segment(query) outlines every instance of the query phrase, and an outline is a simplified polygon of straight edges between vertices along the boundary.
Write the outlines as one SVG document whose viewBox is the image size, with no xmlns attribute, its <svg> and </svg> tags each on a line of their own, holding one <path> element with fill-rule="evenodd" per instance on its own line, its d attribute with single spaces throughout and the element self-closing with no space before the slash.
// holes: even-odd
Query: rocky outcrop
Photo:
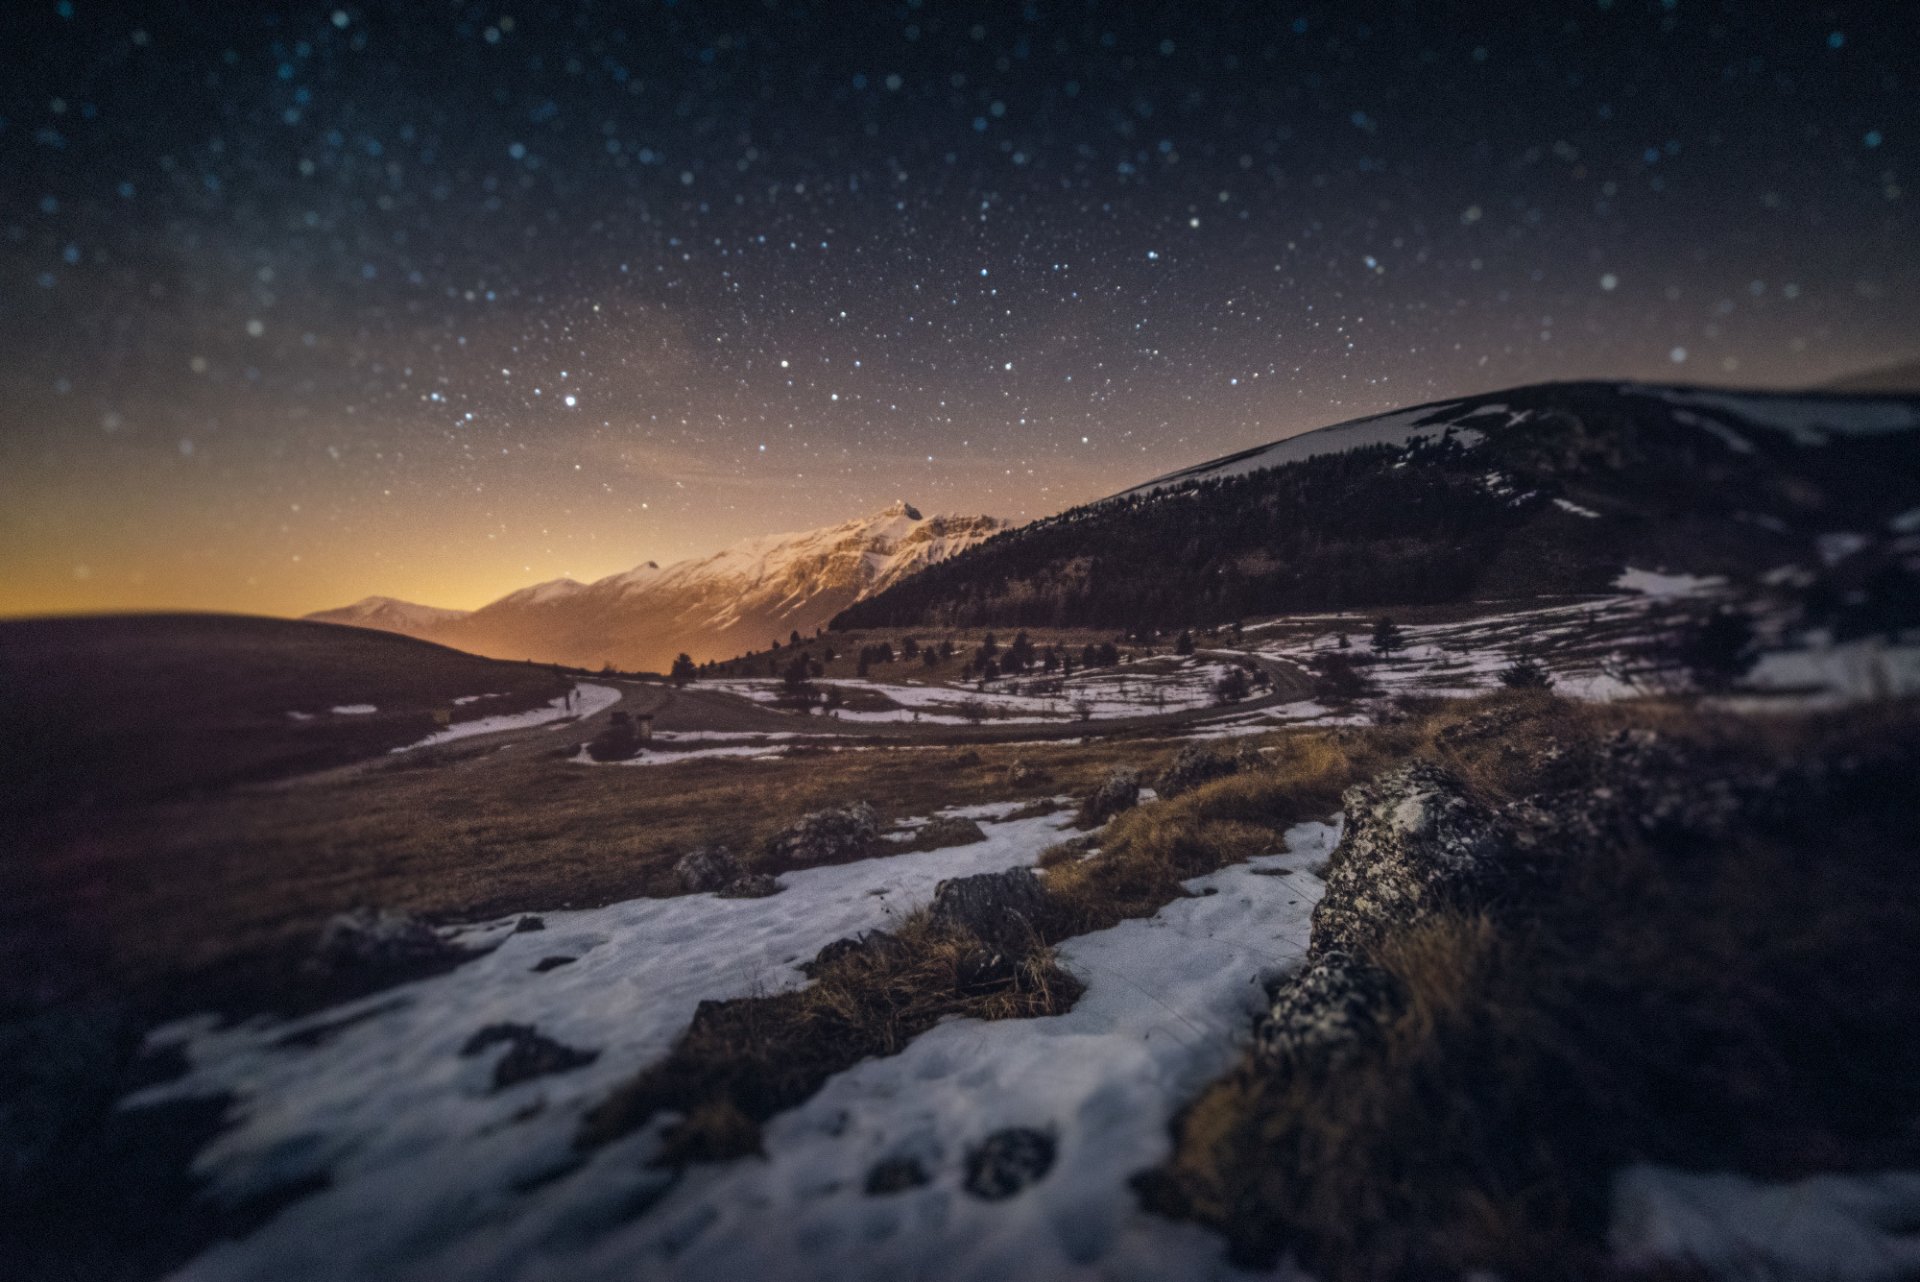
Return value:
<svg viewBox="0 0 1920 1282">
<path fill-rule="evenodd" d="M 675 863 L 674 875 L 685 893 L 711 893 L 724 898 L 757 898 L 777 893 L 781 888 L 778 882 L 768 874 L 749 871 L 725 846 L 698 847 Z"/>
<path fill-rule="evenodd" d="M 1258 762 L 1258 757 L 1239 749 L 1223 748 L 1212 743 L 1198 742 L 1184 746 L 1172 762 L 1155 777 L 1153 785 L 1157 795 L 1163 799 L 1171 799 L 1211 781 L 1240 773 Z"/>
<path fill-rule="evenodd" d="M 1349 788 L 1343 796 L 1347 827 L 1332 857 L 1324 896 L 1314 910 L 1310 956 L 1337 950 L 1364 956 L 1390 931 L 1410 925 L 1435 910 L 1495 895 L 1504 875 L 1500 861 L 1507 847 L 1493 813 L 1469 798 L 1459 781 L 1435 765 L 1416 761 Z"/>
<path fill-rule="evenodd" d="M 912 845 L 921 849 L 938 849 L 972 844 L 986 840 L 987 835 L 978 822 L 972 819 L 953 815 L 939 815 L 930 819 L 912 834 Z"/>
<path fill-rule="evenodd" d="M 1124 768 L 1116 768 L 1083 800 L 1076 819 L 1077 826 L 1090 827 L 1104 823 L 1116 815 L 1135 806 L 1139 800 L 1140 782 L 1138 772 Z"/>
<path fill-rule="evenodd" d="M 1305 1071 L 1328 1071 L 1375 1043 L 1384 1025 L 1400 1009 L 1401 995 L 1391 976 L 1377 967 L 1340 950 L 1328 950 L 1277 990 L 1270 1009 L 1256 1025 L 1256 1045 L 1266 1062 Z"/>
<path fill-rule="evenodd" d="M 846 862 L 872 855 L 880 842 L 879 824 L 872 806 L 865 802 L 856 802 L 808 813 L 798 822 L 769 839 L 766 848 L 766 865 L 776 869 L 799 868 Z"/>
<path fill-rule="evenodd" d="M 966 931 L 993 948 L 1010 953 L 1022 953 L 1038 933 L 1049 904 L 1043 885 L 1031 870 L 1023 867 L 939 882 L 928 914 L 933 924 Z"/>
<path fill-rule="evenodd" d="M 1045 785 L 1052 781 L 1051 772 L 1017 759 L 1010 764 L 1007 773 L 1007 783 L 1013 787 L 1028 787 Z"/>
</svg>

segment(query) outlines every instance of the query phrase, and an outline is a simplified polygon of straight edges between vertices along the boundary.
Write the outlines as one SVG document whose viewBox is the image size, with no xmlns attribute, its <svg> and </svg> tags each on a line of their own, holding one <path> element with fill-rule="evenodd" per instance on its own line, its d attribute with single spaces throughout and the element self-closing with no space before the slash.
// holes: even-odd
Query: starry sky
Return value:
<svg viewBox="0 0 1920 1282">
<path fill-rule="evenodd" d="M 912 501 L 923 509 L 1031 519 L 1217 454 L 1396 405 L 1545 379 L 1602 376 L 1797 387 L 1913 356 L 1920 343 L 1920 232 L 1913 165 L 1920 138 L 1920 13 L 1914 6 L 1606 0 L 1561 5 L 844 2 L 205 4 L 16 0 L 0 25 L 0 614 L 176 606 L 294 614 L 378 593 L 462 608 L 562 573 L 582 579 Z"/>
</svg>

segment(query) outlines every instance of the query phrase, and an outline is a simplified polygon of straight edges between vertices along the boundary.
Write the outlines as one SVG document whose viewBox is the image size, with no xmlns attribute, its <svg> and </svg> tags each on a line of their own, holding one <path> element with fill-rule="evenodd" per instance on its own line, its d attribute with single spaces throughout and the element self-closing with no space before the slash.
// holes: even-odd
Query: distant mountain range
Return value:
<svg viewBox="0 0 1920 1282">
<path fill-rule="evenodd" d="M 731 657 L 797 631 L 810 633 L 848 606 L 987 539 L 1007 527 L 1005 522 L 987 516 L 924 516 L 902 500 L 867 517 L 820 529 L 747 540 L 712 555 L 661 566 L 652 561 L 588 584 L 562 578 L 524 588 L 468 613 L 378 597 L 306 616 L 312 620 L 398 632 L 492 657 L 661 671 L 682 651 L 699 661 Z"/>
<path fill-rule="evenodd" d="M 1859 611 L 1867 601 L 1913 604 L 1920 578 L 1920 395 L 1779 394 L 1640 384 L 1572 383 L 1534 386 L 1434 403 L 1321 429 L 1164 475 L 1102 501 L 1040 520 L 857 602 L 834 620 L 835 627 L 1181 626 L 1275 613 L 1609 590 L 1626 566 L 1818 585 L 1834 611 Z"/>
</svg>

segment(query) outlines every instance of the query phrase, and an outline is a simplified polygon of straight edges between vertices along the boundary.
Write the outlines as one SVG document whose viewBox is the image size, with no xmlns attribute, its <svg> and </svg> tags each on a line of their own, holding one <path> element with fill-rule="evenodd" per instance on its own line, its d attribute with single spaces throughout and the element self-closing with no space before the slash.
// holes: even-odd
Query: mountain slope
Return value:
<svg viewBox="0 0 1920 1282">
<path fill-rule="evenodd" d="M 1750 578 L 1791 563 L 1841 580 L 1909 572 L 1920 500 L 1920 398 L 1751 393 L 1650 385 L 1582 383 L 1537 386 L 1437 403 L 1345 423 L 1191 467 L 1000 537 L 845 611 L 834 626 L 1181 625 L 1270 612 L 1605 590 L 1627 565 Z"/>
<path fill-rule="evenodd" d="M 664 670 L 682 650 L 698 660 L 729 657 L 795 631 L 812 632 L 844 608 L 988 538 L 1006 524 L 991 517 L 926 517 L 903 501 L 866 517 L 815 530 L 750 539 L 711 555 L 661 566 L 652 561 L 586 585 L 564 578 L 522 589 L 467 614 L 417 624 L 402 610 L 366 614 L 400 623 L 365 622 L 481 654 L 594 667 L 610 663 L 620 668 Z M 335 610 L 321 617 L 352 623 Z"/>
<path fill-rule="evenodd" d="M 306 615 L 308 621 L 342 624 L 409 635 L 419 635 L 464 617 L 469 612 L 422 605 L 382 596 L 370 596 L 347 606 Z"/>
</svg>

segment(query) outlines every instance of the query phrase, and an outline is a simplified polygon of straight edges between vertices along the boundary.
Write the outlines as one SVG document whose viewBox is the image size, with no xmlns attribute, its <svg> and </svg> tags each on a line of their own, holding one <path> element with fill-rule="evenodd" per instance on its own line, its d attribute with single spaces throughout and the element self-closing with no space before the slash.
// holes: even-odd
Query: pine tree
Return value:
<svg viewBox="0 0 1920 1282">
<path fill-rule="evenodd" d="M 1405 648 L 1404 634 L 1390 617 L 1383 617 L 1375 623 L 1370 644 L 1374 652 L 1384 657 Z"/>
<path fill-rule="evenodd" d="M 1182 630 L 1175 642 L 1174 651 L 1175 655 L 1183 657 L 1190 656 L 1194 653 L 1195 645 L 1194 639 L 1190 631 Z"/>
<path fill-rule="evenodd" d="M 683 652 L 677 655 L 671 666 L 670 677 L 674 685 L 681 687 L 696 679 L 697 672 L 694 664 L 689 655 Z"/>
</svg>

